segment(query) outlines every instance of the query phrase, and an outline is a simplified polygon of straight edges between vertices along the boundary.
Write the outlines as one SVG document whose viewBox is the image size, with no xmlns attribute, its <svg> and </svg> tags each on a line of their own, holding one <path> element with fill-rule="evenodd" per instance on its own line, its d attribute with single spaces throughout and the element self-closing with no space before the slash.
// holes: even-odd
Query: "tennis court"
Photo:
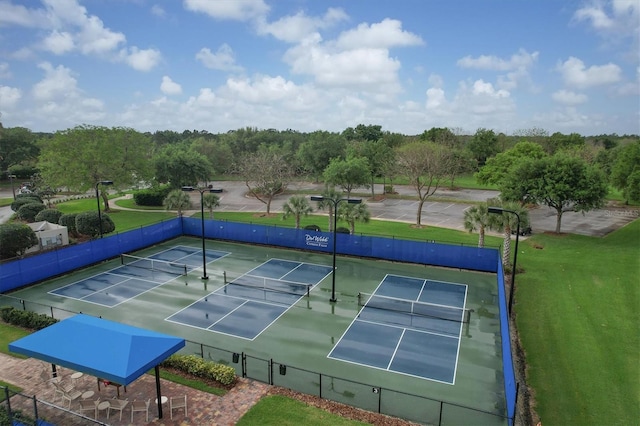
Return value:
<svg viewBox="0 0 640 426">
<path fill-rule="evenodd" d="M 464 308 L 466 300 L 467 285 L 391 275 L 387 275 L 380 284 L 373 295 L 360 294 L 360 302 L 365 305 L 329 355 L 332 358 L 454 385 L 462 327 L 466 313 Z"/>
<path fill-rule="evenodd" d="M 110 307 L 116 306 L 155 288 L 174 280 L 201 265 L 203 260 L 202 250 L 183 246 L 176 246 L 145 258 L 132 255 L 121 255 L 120 259 L 122 265 L 105 272 L 77 281 L 49 292 L 52 294 Z M 206 257 L 207 263 L 212 262 L 229 254 L 230 253 L 211 250 L 206 250 Z"/>
<path fill-rule="evenodd" d="M 258 336 L 303 297 L 309 297 L 311 290 L 330 273 L 331 268 L 323 265 L 316 265 L 279 259 L 270 260 L 237 278 L 166 319 L 168 321 L 251 340 Z"/>
<path fill-rule="evenodd" d="M 378 410 L 425 423 L 459 424 L 458 419 L 472 418 L 479 424 L 505 424 L 505 396 L 496 274 L 352 257 L 337 256 L 335 283 L 337 302 L 330 303 L 332 291 L 331 254 L 207 240 L 206 257 L 209 280 L 202 280 L 201 238 L 183 236 L 135 252 L 142 265 L 124 265 L 119 257 L 15 291 L 2 304 L 24 303 L 27 309 L 62 317 L 81 312 L 188 339 L 184 352 L 233 366 L 239 374 L 246 371 L 247 377 L 340 401 L 374 411 Z M 469 315 L 461 321 L 450 321 L 410 313 L 426 304 L 444 306 L 448 315 Z M 187 274 L 165 271 L 165 262 L 186 266 Z M 239 363 L 234 354 L 248 354 Z M 286 368 L 272 370 L 272 361 Z M 383 301 L 378 308 L 371 296 Z M 158 262 L 150 268 L 151 259 Z"/>
</svg>

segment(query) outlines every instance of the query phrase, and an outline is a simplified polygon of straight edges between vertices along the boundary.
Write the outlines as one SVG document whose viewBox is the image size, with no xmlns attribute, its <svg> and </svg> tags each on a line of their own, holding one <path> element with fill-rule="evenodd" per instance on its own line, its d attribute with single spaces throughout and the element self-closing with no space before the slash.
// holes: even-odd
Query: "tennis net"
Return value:
<svg viewBox="0 0 640 426">
<path fill-rule="evenodd" d="M 121 254 L 120 256 L 122 265 L 135 267 L 148 270 L 165 272 L 176 275 L 187 275 L 188 271 L 187 265 L 173 262 L 141 257 L 127 254 Z"/>
<path fill-rule="evenodd" d="M 471 310 L 419 301 L 414 301 L 392 297 L 365 293 L 358 293 L 358 304 L 365 307 L 403 313 L 419 316 L 439 319 L 456 322 L 469 323 Z"/>
<path fill-rule="evenodd" d="M 280 293 L 291 294 L 301 296 L 309 296 L 311 285 L 307 284 L 280 280 L 257 276 L 249 275 L 242 275 L 230 281 L 227 280 L 227 275 L 225 271 L 225 284 L 252 288 L 260 290 Z"/>
</svg>

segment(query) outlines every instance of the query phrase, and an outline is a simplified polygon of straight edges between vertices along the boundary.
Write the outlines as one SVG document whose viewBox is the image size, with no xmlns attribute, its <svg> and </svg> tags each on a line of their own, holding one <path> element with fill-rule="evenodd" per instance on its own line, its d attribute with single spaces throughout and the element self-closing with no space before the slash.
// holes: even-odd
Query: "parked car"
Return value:
<svg viewBox="0 0 640 426">
<path fill-rule="evenodd" d="M 529 226 L 527 226 L 520 229 L 520 236 L 527 236 L 532 234 L 532 228 Z M 512 235 L 515 235 L 517 231 L 517 229 L 512 229 L 511 232 Z"/>
</svg>

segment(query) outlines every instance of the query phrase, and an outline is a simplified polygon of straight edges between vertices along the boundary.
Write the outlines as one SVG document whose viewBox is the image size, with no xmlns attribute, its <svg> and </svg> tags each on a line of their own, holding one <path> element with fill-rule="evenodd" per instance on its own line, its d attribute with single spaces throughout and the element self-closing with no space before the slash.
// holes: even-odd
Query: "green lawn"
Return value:
<svg viewBox="0 0 640 426">
<path fill-rule="evenodd" d="M 30 333 L 26 330 L 0 322 L 0 352 L 6 354 L 13 356 L 17 356 L 22 358 L 26 358 L 26 357 L 9 352 L 8 347 L 9 343 L 19 339 L 26 336 Z"/>
<path fill-rule="evenodd" d="M 593 238 L 576 235 L 537 235 L 526 241 L 518 259 L 525 272 L 516 277 L 516 306 L 517 324 L 526 354 L 530 386 L 534 388 L 538 412 L 544 425 L 636 425 L 640 417 L 640 287 L 637 282 L 640 269 L 640 220 L 637 220 L 604 238 Z"/>
<path fill-rule="evenodd" d="M 349 420 L 339 416 L 311 406 L 297 400 L 278 395 L 272 395 L 263 398 L 248 411 L 240 420 L 237 424 L 239 426 L 251 426 L 255 425 L 266 426 L 270 425 L 275 426 L 295 426 L 299 425 L 312 426 L 316 425 L 321 426 L 331 425 L 334 426 L 348 426 L 365 425 L 365 423 Z"/>
</svg>

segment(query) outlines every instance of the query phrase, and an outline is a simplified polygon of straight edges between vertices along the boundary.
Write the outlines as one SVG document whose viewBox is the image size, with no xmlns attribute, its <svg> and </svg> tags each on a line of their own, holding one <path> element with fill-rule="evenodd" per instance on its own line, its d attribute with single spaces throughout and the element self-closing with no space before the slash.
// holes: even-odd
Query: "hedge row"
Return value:
<svg viewBox="0 0 640 426">
<path fill-rule="evenodd" d="M 195 355 L 180 355 L 174 354 L 161 363 L 162 366 L 174 368 L 197 377 L 218 382 L 225 386 L 229 386 L 235 383 L 236 378 L 235 369 L 229 366 L 205 360 Z"/>
<path fill-rule="evenodd" d="M 40 314 L 29 311 L 19 310 L 11 306 L 4 306 L 0 308 L 0 318 L 5 322 L 17 326 L 37 331 L 49 326 L 58 322 L 59 321 L 44 314 Z"/>
</svg>

